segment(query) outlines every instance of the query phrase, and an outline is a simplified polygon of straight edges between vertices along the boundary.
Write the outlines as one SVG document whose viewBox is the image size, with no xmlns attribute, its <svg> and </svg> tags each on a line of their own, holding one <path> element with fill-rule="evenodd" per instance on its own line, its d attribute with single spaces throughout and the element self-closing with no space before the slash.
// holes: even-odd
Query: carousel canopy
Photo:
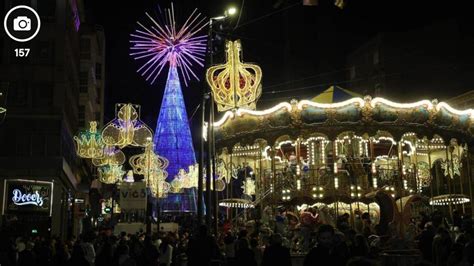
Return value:
<svg viewBox="0 0 474 266">
<path fill-rule="evenodd" d="M 241 109 L 226 112 L 220 119 L 214 123 L 217 145 L 221 147 L 233 147 L 237 142 L 242 145 L 251 144 L 257 139 L 262 138 L 273 144 L 280 137 L 286 135 L 292 138 L 307 137 L 315 132 L 326 135 L 330 139 L 334 139 L 340 134 L 347 131 L 351 131 L 359 135 L 367 134 L 374 135 L 379 131 L 386 131 L 391 133 L 395 139 L 400 139 L 406 132 L 412 132 L 421 138 L 425 136 L 431 138 L 435 135 L 439 135 L 446 141 L 455 138 L 462 142 L 472 143 L 474 131 L 474 109 L 458 110 L 443 102 L 425 100 L 409 103 L 398 103 L 379 97 L 373 98 L 367 96 L 363 98 L 355 97 L 342 102 L 330 103 L 320 103 L 309 100 L 283 102 L 265 110 L 253 110 Z"/>
<path fill-rule="evenodd" d="M 312 101 L 319 103 L 331 103 L 340 102 L 356 97 L 362 97 L 362 95 L 356 93 L 345 89 L 338 86 L 332 86 L 327 89 L 318 95 L 313 98 L 312 97 Z"/>
</svg>

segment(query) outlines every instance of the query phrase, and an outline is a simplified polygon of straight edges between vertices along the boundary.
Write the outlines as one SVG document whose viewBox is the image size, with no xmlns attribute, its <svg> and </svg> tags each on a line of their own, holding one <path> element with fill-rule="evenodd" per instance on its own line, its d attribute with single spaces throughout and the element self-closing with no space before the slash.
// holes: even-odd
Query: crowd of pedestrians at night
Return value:
<svg viewBox="0 0 474 266">
<path fill-rule="evenodd" d="M 162 232 L 148 235 L 143 232 L 133 234 L 121 233 L 115 236 L 110 229 L 91 231 L 64 241 L 59 238 L 31 237 L 26 236 L 14 237 L 11 232 L 2 232 L 0 255 L 0 266 L 41 266 L 52 265 L 91 266 L 95 265 L 132 266 L 136 265 L 153 266 L 198 266 L 209 265 L 244 266 L 335 265 L 431 265 L 452 265 L 461 266 L 474 264 L 474 237 L 471 218 L 467 215 L 462 216 L 458 211 L 454 211 L 450 224 L 438 211 L 428 215 L 423 213 L 402 231 L 402 235 L 395 229 L 389 229 L 387 234 L 378 233 L 379 227 L 364 226 L 357 228 L 357 224 L 349 222 L 347 214 L 337 218 L 336 227 L 329 224 L 319 224 L 316 228 L 311 228 L 309 240 L 299 239 L 298 244 L 309 243 L 306 252 L 298 252 L 295 248 L 295 239 L 289 239 L 287 235 L 279 233 L 277 228 L 270 230 L 258 221 L 251 226 L 235 227 L 224 224 L 217 236 L 210 234 L 206 224 L 194 229 L 182 227 L 178 232 Z M 390 262 L 387 250 L 411 250 L 412 260 L 404 260 L 403 255 L 394 261 Z"/>
</svg>

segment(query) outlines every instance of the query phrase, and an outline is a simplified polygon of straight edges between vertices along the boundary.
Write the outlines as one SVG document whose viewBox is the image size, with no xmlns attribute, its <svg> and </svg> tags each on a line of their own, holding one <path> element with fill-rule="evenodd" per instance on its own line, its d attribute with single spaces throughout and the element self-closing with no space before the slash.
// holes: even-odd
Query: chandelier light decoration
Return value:
<svg viewBox="0 0 474 266">
<path fill-rule="evenodd" d="M 80 131 L 79 136 L 74 136 L 74 140 L 76 145 L 76 152 L 79 157 L 84 158 L 92 158 L 90 159 L 100 158 L 104 156 L 104 148 L 105 146 L 102 139 L 101 133 L 97 131 L 97 121 L 91 121 L 89 130 Z"/>
<path fill-rule="evenodd" d="M 132 166 L 134 174 L 139 174 L 144 176 L 148 187 L 150 187 L 152 194 L 156 197 L 160 198 L 164 197 L 170 191 L 170 187 L 166 180 L 168 174 L 165 169 L 168 167 L 169 163 L 167 159 L 163 157 L 156 154 L 153 150 L 153 145 L 151 142 L 145 149 L 144 153 L 136 155 L 131 156 L 128 163 Z"/>
<path fill-rule="evenodd" d="M 106 146 L 103 150 L 103 156 L 100 158 L 94 158 L 93 157 L 92 162 L 95 166 L 114 165 L 121 165 L 125 163 L 126 158 L 124 153 L 119 149 L 114 146 Z"/>
<path fill-rule="evenodd" d="M 98 168 L 99 177 L 99 181 L 106 184 L 113 184 L 121 180 L 125 173 L 126 172 L 122 169 L 122 165 L 105 165 L 107 166 L 102 166 Z"/>
<path fill-rule="evenodd" d="M 206 79 L 213 92 L 214 99 L 218 107 L 218 111 L 222 112 L 233 109 L 242 108 L 254 110 L 256 107 L 256 102 L 261 95 L 262 91 L 261 81 L 262 77 L 262 69 L 257 65 L 242 62 L 240 57 L 242 50 L 240 40 L 226 42 L 226 63 L 210 67 L 206 73 Z"/>
<path fill-rule="evenodd" d="M 146 124 L 140 121 L 140 105 L 135 105 L 128 103 L 130 104 L 116 104 L 116 118 L 109 122 L 104 128 L 102 132 L 102 139 L 106 145 L 123 147 L 128 146 L 138 146 L 145 147 L 149 142 L 153 135 L 151 131 Z"/>
</svg>

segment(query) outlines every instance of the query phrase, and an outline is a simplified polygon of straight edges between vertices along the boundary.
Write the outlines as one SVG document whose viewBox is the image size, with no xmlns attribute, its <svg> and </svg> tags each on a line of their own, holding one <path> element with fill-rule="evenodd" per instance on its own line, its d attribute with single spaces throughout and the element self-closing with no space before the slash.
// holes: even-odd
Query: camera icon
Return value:
<svg viewBox="0 0 474 266">
<path fill-rule="evenodd" d="M 31 29 L 31 19 L 26 16 L 19 16 L 13 19 L 13 31 L 30 31 Z"/>
</svg>

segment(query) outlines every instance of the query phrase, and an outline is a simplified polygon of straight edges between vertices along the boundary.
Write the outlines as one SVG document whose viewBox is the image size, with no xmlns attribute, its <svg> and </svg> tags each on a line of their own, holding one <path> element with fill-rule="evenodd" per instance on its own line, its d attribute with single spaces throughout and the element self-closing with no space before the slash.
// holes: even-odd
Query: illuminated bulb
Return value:
<svg viewBox="0 0 474 266">
<path fill-rule="evenodd" d="M 361 187 L 359 186 L 356 187 L 358 188 L 356 189 L 361 190 Z"/>
<path fill-rule="evenodd" d="M 351 193 L 351 197 L 354 197 L 356 195 L 353 193 Z"/>
<path fill-rule="evenodd" d="M 339 187 L 338 179 L 336 176 L 334 179 L 334 185 L 337 190 Z"/>
<path fill-rule="evenodd" d="M 313 194 L 313 198 L 316 198 L 316 194 Z"/>
<path fill-rule="evenodd" d="M 359 193 L 356 195 L 360 198 L 361 197 L 361 193 Z"/>
<path fill-rule="evenodd" d="M 373 183 L 373 187 L 376 188 L 377 188 L 377 178 L 374 178 L 372 179 Z"/>
<path fill-rule="evenodd" d="M 408 188 L 408 184 L 407 180 L 403 180 L 403 185 L 405 190 L 409 189 Z"/>
<path fill-rule="evenodd" d="M 356 189 L 355 188 L 354 184 L 353 186 L 352 184 L 350 188 L 352 189 L 350 190 L 352 190 Z"/>
<path fill-rule="evenodd" d="M 336 161 L 334 164 L 334 173 L 337 174 L 338 172 L 338 167 Z"/>
<path fill-rule="evenodd" d="M 377 173 L 376 172 L 376 167 L 375 163 L 372 163 L 371 168 L 373 174 Z"/>
<path fill-rule="evenodd" d="M 316 191 L 316 187 L 313 187 L 312 190 L 315 191 Z"/>
<path fill-rule="evenodd" d="M 301 188 L 301 180 L 297 180 L 297 190 L 300 190 Z"/>
</svg>

